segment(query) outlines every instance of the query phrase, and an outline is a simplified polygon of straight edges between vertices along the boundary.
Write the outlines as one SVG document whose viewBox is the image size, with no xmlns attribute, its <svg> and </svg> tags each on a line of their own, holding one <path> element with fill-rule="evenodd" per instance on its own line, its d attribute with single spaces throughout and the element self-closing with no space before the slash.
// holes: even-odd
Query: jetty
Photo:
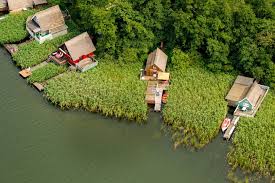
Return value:
<svg viewBox="0 0 275 183">
<path fill-rule="evenodd" d="M 16 44 L 4 44 L 4 48 L 12 55 L 18 51 L 18 45 Z"/>
<path fill-rule="evenodd" d="M 46 61 L 43 62 L 33 67 L 25 69 L 19 72 L 20 75 L 24 78 L 26 78 L 32 75 L 32 72 L 38 69 L 43 67 L 49 63 Z"/>
<path fill-rule="evenodd" d="M 236 127 L 240 118 L 239 116 L 234 116 L 229 126 L 225 132 L 223 136 L 224 139 L 229 140 L 231 139 L 229 138 L 231 138 Z"/>
</svg>

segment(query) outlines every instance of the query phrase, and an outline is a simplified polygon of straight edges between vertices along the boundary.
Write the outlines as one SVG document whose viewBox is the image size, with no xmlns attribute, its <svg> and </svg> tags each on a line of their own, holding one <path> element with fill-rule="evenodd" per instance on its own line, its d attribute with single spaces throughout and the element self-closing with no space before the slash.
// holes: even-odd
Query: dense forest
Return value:
<svg viewBox="0 0 275 183">
<path fill-rule="evenodd" d="M 173 48 L 179 48 L 186 52 L 201 56 L 202 60 L 210 71 L 217 72 L 239 72 L 248 76 L 252 76 L 271 86 L 275 87 L 275 1 L 273 0 L 165 0 L 73 0 L 69 1 L 63 0 L 54 0 L 70 11 L 73 18 L 84 30 L 88 30 L 95 38 L 97 42 L 98 54 L 108 54 L 114 56 L 116 61 L 129 62 L 135 62 L 144 61 L 148 52 L 158 46 L 163 42 L 167 53 L 171 56 Z"/>
</svg>

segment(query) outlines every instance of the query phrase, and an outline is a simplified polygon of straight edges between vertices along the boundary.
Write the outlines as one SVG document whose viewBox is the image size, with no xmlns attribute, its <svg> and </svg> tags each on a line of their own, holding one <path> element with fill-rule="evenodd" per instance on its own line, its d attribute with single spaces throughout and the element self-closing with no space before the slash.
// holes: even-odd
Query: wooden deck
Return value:
<svg viewBox="0 0 275 183">
<path fill-rule="evenodd" d="M 223 137 L 224 139 L 229 140 L 231 138 L 236 127 L 240 117 L 238 116 L 234 116 L 233 120 L 232 120 L 230 125 L 226 131 Z"/>
<path fill-rule="evenodd" d="M 5 49 L 12 55 L 18 51 L 18 47 L 17 44 L 4 44 Z"/>
<path fill-rule="evenodd" d="M 33 86 L 39 91 L 42 92 L 44 90 L 44 86 L 40 83 L 35 82 L 34 84 L 33 82 Z"/>
<path fill-rule="evenodd" d="M 25 78 L 29 77 L 32 73 L 29 69 L 25 69 L 19 72 L 19 74 L 24 78 Z"/>
<path fill-rule="evenodd" d="M 38 69 L 43 67 L 49 63 L 45 61 L 45 62 L 42 63 L 35 66 L 31 68 L 25 69 L 20 71 L 19 74 L 24 78 L 26 78 L 32 75 L 32 72 Z"/>
</svg>

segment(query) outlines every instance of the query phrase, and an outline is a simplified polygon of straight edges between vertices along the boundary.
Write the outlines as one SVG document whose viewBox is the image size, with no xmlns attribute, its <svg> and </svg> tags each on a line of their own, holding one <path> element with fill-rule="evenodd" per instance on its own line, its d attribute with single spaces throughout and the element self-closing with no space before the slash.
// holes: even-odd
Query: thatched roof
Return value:
<svg viewBox="0 0 275 183">
<path fill-rule="evenodd" d="M 164 72 L 166 68 L 168 56 L 161 50 L 158 47 L 154 52 L 150 53 L 148 57 L 146 66 L 146 70 L 150 68 L 150 67 L 154 65 L 158 67 L 160 70 Z"/>
<path fill-rule="evenodd" d="M 78 59 L 82 56 L 94 52 L 96 49 L 88 33 L 86 32 L 84 33 L 83 33 L 66 42 L 65 41 L 65 45 L 67 49 L 68 50 L 70 55 L 74 61 Z"/>
<path fill-rule="evenodd" d="M 47 0 L 33 0 L 34 5 L 38 5 L 47 4 Z"/>
<path fill-rule="evenodd" d="M 33 0 L 7 0 L 9 8 L 10 11 L 14 11 L 26 8 L 32 8 L 33 6 Z"/>
<path fill-rule="evenodd" d="M 250 88 L 253 83 L 254 79 L 252 78 L 242 76 L 238 76 L 229 92 L 227 96 L 226 95 L 226 100 L 233 101 L 237 102 L 245 98 Z"/>
<path fill-rule="evenodd" d="M 259 84 L 255 81 L 251 87 L 249 91 L 246 96 L 246 97 L 253 106 L 255 106 L 257 103 L 259 99 L 263 93 L 263 91 Z"/>
<path fill-rule="evenodd" d="M 32 19 L 34 21 L 38 24 L 42 32 L 60 27 L 65 25 L 65 21 L 62 13 L 58 5 L 54 6 L 45 10 L 39 12 L 34 15 Z"/>
</svg>

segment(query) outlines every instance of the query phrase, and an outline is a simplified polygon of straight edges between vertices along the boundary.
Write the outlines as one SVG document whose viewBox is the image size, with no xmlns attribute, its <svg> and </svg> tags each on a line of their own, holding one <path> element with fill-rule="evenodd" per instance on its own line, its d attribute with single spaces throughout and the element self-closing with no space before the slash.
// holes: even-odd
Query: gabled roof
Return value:
<svg viewBox="0 0 275 183">
<path fill-rule="evenodd" d="M 21 9 L 28 8 L 32 8 L 33 6 L 33 0 L 7 0 L 10 12 L 11 11 L 19 10 Z"/>
<path fill-rule="evenodd" d="M 254 107 L 257 103 L 259 99 L 263 93 L 263 91 L 259 84 L 255 81 L 251 87 L 249 91 L 246 96 L 246 97 L 253 106 Z"/>
<path fill-rule="evenodd" d="M 38 5 L 47 4 L 47 0 L 33 0 L 34 5 Z"/>
<path fill-rule="evenodd" d="M 65 41 L 65 45 L 67 49 L 68 50 L 70 55 L 74 61 L 78 59 L 82 56 L 94 52 L 96 49 L 88 33 L 86 32 L 81 34 L 66 42 Z"/>
<path fill-rule="evenodd" d="M 0 9 L 5 8 L 7 8 L 7 0 L 0 0 Z"/>
<path fill-rule="evenodd" d="M 146 70 L 150 68 L 151 66 L 156 65 L 160 70 L 164 72 L 166 69 L 167 61 L 168 57 L 163 51 L 158 48 L 154 51 L 155 52 L 150 53 L 148 57 L 146 66 Z"/>
<path fill-rule="evenodd" d="M 51 7 L 45 10 L 41 11 L 37 13 L 33 16 L 32 20 L 35 20 L 36 22 L 39 26 L 42 32 L 53 29 L 57 27 L 60 27 L 65 25 L 65 21 L 62 13 L 58 5 Z"/>
<path fill-rule="evenodd" d="M 226 100 L 235 101 L 237 102 L 245 98 L 246 97 L 248 92 L 250 88 L 253 83 L 254 79 L 252 78 L 242 76 L 238 76 L 230 90 L 227 96 L 226 95 Z"/>
</svg>

